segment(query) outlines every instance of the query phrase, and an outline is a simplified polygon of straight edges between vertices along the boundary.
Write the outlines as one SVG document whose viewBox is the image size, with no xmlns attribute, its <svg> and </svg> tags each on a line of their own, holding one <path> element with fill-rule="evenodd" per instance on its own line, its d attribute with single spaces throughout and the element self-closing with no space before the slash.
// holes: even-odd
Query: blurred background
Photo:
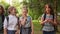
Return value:
<svg viewBox="0 0 60 34">
<path fill-rule="evenodd" d="M 7 10 L 9 6 L 15 6 L 17 10 L 17 14 L 20 18 L 22 11 L 21 13 L 22 10 L 21 9 L 23 5 L 27 5 L 29 13 L 28 14 L 32 17 L 34 26 L 34 34 L 42 34 L 41 29 L 40 31 L 41 27 L 41 26 L 39 22 L 41 21 L 39 21 L 41 16 L 42 15 L 44 10 L 44 6 L 46 3 L 50 3 L 52 6 L 54 10 L 54 12 L 57 17 L 58 23 L 59 23 L 58 26 L 58 30 L 60 29 L 59 25 L 60 27 L 60 22 L 59 24 L 60 20 L 60 0 L 0 0 L 0 4 L 4 6 L 5 10 L 5 15 L 7 16 L 8 15 Z M 57 34 L 60 34 L 60 31 L 57 32 Z"/>
</svg>

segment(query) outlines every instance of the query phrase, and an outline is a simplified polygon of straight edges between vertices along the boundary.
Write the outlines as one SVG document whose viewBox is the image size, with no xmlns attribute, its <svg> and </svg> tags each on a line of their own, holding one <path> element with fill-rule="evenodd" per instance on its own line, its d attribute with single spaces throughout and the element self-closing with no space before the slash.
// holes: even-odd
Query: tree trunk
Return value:
<svg viewBox="0 0 60 34">
<path fill-rule="evenodd" d="M 54 12 L 57 20 L 57 0 L 54 0 Z"/>
</svg>

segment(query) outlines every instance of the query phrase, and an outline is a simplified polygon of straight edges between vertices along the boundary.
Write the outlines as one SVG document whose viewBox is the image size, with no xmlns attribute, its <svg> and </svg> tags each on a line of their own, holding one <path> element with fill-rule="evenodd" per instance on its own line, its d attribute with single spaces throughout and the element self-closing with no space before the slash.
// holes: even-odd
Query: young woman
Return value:
<svg viewBox="0 0 60 34">
<path fill-rule="evenodd" d="M 0 33 L 3 34 L 3 28 L 4 16 L 5 18 L 4 13 L 4 9 L 2 5 L 0 5 Z"/>
<path fill-rule="evenodd" d="M 22 11 L 22 15 L 19 20 L 20 24 L 20 34 L 33 34 L 33 25 L 31 17 L 26 14 L 28 14 L 28 10 L 26 6 L 23 6 Z"/>
<path fill-rule="evenodd" d="M 56 15 L 55 17 L 54 12 L 50 4 L 46 4 L 44 9 L 45 9 L 44 13 L 41 18 L 41 24 L 43 28 L 42 27 L 43 33 L 44 34 L 55 34 L 55 27 L 53 27 L 57 25 L 56 20 Z"/>
<path fill-rule="evenodd" d="M 11 6 L 8 8 L 9 14 L 5 19 L 4 22 L 4 34 L 18 34 L 17 30 L 18 18 L 16 16 L 16 8 L 12 6 Z"/>
</svg>

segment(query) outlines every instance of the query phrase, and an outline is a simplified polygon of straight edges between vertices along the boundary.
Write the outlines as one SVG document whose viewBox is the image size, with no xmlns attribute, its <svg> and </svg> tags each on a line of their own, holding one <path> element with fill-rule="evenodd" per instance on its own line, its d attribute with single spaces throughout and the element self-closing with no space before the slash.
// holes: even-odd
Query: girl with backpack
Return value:
<svg viewBox="0 0 60 34">
<path fill-rule="evenodd" d="M 4 15 L 4 8 L 1 4 L 0 6 L 0 34 L 3 34 L 3 24 L 5 16 Z"/>
<path fill-rule="evenodd" d="M 4 23 L 4 34 L 18 34 L 18 25 L 17 27 L 18 23 L 18 18 L 16 16 L 16 8 L 14 6 L 10 6 L 8 9 L 9 15 L 5 18 Z"/>
<path fill-rule="evenodd" d="M 42 27 L 43 34 L 56 34 L 55 31 L 55 27 L 53 26 L 57 26 L 56 17 L 54 14 L 54 12 L 50 4 L 46 4 L 44 8 L 45 9 L 44 13 L 41 18 L 41 24 L 43 28 Z"/>
<path fill-rule="evenodd" d="M 19 19 L 20 27 L 20 34 L 33 34 L 33 25 L 31 17 L 26 14 L 28 14 L 28 10 L 26 6 L 24 5 L 22 9 L 22 15 Z"/>
</svg>

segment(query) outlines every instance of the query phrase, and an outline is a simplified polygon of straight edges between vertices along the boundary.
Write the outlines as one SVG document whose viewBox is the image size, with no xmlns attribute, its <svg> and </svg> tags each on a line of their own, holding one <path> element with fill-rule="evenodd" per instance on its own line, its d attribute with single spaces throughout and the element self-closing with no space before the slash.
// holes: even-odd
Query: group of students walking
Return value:
<svg viewBox="0 0 60 34">
<path fill-rule="evenodd" d="M 34 30 L 33 26 L 32 19 L 29 15 L 26 14 L 28 14 L 28 10 L 26 6 L 23 6 L 22 9 L 22 13 L 21 17 L 16 16 L 16 12 L 17 14 L 16 9 L 14 6 L 9 6 L 8 11 L 8 16 L 4 16 L 4 9 L 2 5 L 0 5 L 0 22 L 4 24 L 0 24 L 4 27 L 2 28 L 4 32 L 2 33 L 5 34 L 34 34 Z M 48 4 L 46 4 L 44 8 L 44 12 L 41 18 L 41 23 L 39 23 L 43 26 L 42 30 L 43 34 L 56 34 L 54 27 L 55 26 L 57 26 L 56 17 L 54 14 L 52 7 Z"/>
</svg>

